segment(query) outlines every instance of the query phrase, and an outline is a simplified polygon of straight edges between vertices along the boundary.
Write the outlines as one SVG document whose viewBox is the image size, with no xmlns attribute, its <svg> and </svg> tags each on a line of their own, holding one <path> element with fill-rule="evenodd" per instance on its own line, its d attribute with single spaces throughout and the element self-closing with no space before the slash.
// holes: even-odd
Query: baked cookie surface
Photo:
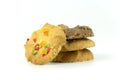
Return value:
<svg viewBox="0 0 120 80">
<path fill-rule="evenodd" d="M 58 27 L 59 27 L 65 31 L 66 30 L 70 28 L 68 26 L 63 24 L 59 24 Z"/>
<path fill-rule="evenodd" d="M 60 52 L 57 56 L 53 61 L 54 62 L 80 62 L 92 60 L 94 58 L 93 54 L 90 50 L 86 49 L 82 49 L 84 50 L 72 51 L 64 52 Z"/>
<path fill-rule="evenodd" d="M 72 40 L 67 41 L 65 45 L 63 46 L 61 50 L 62 52 L 71 51 L 81 50 L 81 49 L 93 47 L 95 46 L 95 44 L 92 40 L 85 38 L 84 39 Z"/>
<path fill-rule="evenodd" d="M 35 64 L 44 64 L 48 63 L 48 62 L 53 60 L 53 58 L 55 58 L 58 54 L 62 47 L 66 42 L 66 36 L 63 30 L 53 25 L 46 23 L 42 28 L 38 30 L 33 32 L 31 37 L 26 43 L 24 46 L 25 48 L 25 55 L 28 61 L 29 61 Z"/>
<path fill-rule="evenodd" d="M 94 34 L 91 28 L 87 26 L 81 26 L 77 25 L 77 26 L 73 28 L 69 28 L 69 27 L 63 24 L 59 24 L 61 25 L 57 25 L 63 29 L 66 35 L 67 40 L 75 39 L 79 39 L 83 38 L 90 37 L 94 36 Z"/>
</svg>

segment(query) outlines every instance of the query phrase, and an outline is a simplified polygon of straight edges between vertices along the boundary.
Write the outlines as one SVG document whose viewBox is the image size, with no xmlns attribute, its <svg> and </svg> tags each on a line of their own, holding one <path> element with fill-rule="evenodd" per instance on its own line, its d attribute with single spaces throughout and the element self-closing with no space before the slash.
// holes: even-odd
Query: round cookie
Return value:
<svg viewBox="0 0 120 80">
<path fill-rule="evenodd" d="M 64 52 L 60 52 L 57 56 L 53 61 L 54 62 L 80 62 L 92 60 L 94 57 L 91 51 L 87 49 L 83 49 L 83 50 L 74 51 Z"/>
<path fill-rule="evenodd" d="M 61 51 L 63 52 L 70 51 L 74 51 L 83 49 L 93 47 L 95 46 L 95 44 L 92 40 L 85 38 L 84 39 L 72 40 L 68 40 L 64 46 L 62 47 Z"/>
<path fill-rule="evenodd" d="M 66 35 L 67 40 L 79 39 L 83 38 L 90 37 L 94 36 L 94 34 L 91 28 L 87 26 L 81 26 L 77 25 L 77 26 L 73 28 L 69 28 L 69 27 L 63 24 L 59 24 L 58 26 L 63 29 Z"/>
<path fill-rule="evenodd" d="M 64 29 L 64 31 L 66 35 L 67 40 L 75 39 L 79 39 L 83 38 L 90 37 L 94 36 L 94 34 L 91 28 L 87 26 L 81 26 L 77 25 L 76 27 L 72 28 L 68 28 Z"/>
<path fill-rule="evenodd" d="M 27 60 L 35 64 L 45 64 L 53 60 L 58 54 L 62 47 L 66 42 L 66 36 L 63 31 L 63 30 L 53 25 L 46 23 L 41 29 L 34 32 L 32 34 L 31 38 L 27 40 L 27 41 L 24 47 L 25 47 L 25 55 L 27 59 Z"/>
</svg>

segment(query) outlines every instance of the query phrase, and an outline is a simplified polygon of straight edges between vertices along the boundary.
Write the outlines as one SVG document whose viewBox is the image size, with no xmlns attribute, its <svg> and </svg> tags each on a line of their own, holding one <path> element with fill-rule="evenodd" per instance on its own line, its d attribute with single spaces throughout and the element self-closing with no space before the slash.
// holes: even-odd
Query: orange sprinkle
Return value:
<svg viewBox="0 0 120 80">
<path fill-rule="evenodd" d="M 48 31 L 45 31 L 44 34 L 46 36 L 48 36 Z"/>
<path fill-rule="evenodd" d="M 46 56 L 46 54 L 42 54 L 42 57 Z"/>
<path fill-rule="evenodd" d="M 42 53 L 43 58 L 45 56 L 50 52 L 51 48 L 48 48 L 46 53 L 46 51 L 45 49 L 43 55 Z"/>
<path fill-rule="evenodd" d="M 36 43 L 37 39 L 35 38 L 34 37 L 33 42 Z"/>
<path fill-rule="evenodd" d="M 51 48 L 48 48 L 47 54 L 50 52 Z"/>
</svg>

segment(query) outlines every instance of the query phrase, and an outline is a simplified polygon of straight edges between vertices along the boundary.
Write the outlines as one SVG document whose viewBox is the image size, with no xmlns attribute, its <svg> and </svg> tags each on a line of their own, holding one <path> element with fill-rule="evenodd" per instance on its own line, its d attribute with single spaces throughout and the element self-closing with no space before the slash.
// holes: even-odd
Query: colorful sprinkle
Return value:
<svg viewBox="0 0 120 80">
<path fill-rule="evenodd" d="M 45 41 L 42 41 L 40 44 L 41 47 L 44 47 L 46 43 Z"/>
<path fill-rule="evenodd" d="M 43 49 L 42 52 L 42 54 L 47 54 L 47 49 Z"/>
<path fill-rule="evenodd" d="M 47 28 L 43 28 L 40 30 L 40 32 L 44 32 L 50 30 Z"/>
<path fill-rule="evenodd" d="M 33 42 L 36 43 L 37 39 L 35 38 L 34 37 Z"/>
<path fill-rule="evenodd" d="M 42 56 L 44 57 L 45 56 L 50 52 L 51 48 L 47 48 L 49 49 L 45 49 L 41 52 L 43 53 Z"/>
<path fill-rule="evenodd" d="M 41 32 L 46 36 L 48 36 L 49 30 L 48 28 L 43 28 L 39 31 Z"/>
<path fill-rule="evenodd" d="M 27 41 L 29 41 L 29 38 L 27 38 Z"/>
<path fill-rule="evenodd" d="M 39 44 L 36 44 L 34 48 L 35 50 L 39 51 L 40 48 Z"/>
<path fill-rule="evenodd" d="M 50 52 L 51 48 L 48 48 L 47 54 Z"/>
<path fill-rule="evenodd" d="M 45 48 L 49 48 L 49 45 L 45 45 Z"/>
<path fill-rule="evenodd" d="M 44 31 L 46 32 L 43 32 L 45 36 L 48 36 L 48 31 Z"/>
<path fill-rule="evenodd" d="M 43 57 L 47 55 L 50 51 L 51 50 L 50 45 L 45 42 L 46 41 L 41 41 L 40 44 L 35 44 L 34 48 L 32 52 L 33 56 L 34 55 L 38 54 L 38 52 L 41 48 L 41 51 L 40 51 Z M 36 42 L 36 38 L 34 38 L 33 41 Z"/>
<path fill-rule="evenodd" d="M 47 54 L 47 49 L 43 49 L 42 52 L 42 57 L 46 56 Z"/>
<path fill-rule="evenodd" d="M 42 57 L 46 56 L 46 54 L 42 54 Z"/>
<path fill-rule="evenodd" d="M 32 50 L 32 54 L 35 55 L 39 53 L 35 50 Z"/>
<path fill-rule="evenodd" d="M 29 38 L 27 38 L 26 43 L 29 41 Z"/>
</svg>

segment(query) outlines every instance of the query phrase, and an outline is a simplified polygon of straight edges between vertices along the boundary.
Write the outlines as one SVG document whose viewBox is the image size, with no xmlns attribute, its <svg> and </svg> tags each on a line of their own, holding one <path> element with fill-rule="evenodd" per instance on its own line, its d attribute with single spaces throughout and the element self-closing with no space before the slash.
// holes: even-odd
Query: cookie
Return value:
<svg viewBox="0 0 120 80">
<path fill-rule="evenodd" d="M 64 52 L 60 52 L 57 56 L 53 61 L 54 62 L 80 62 L 92 60 L 94 57 L 91 51 L 87 49 L 82 49 L 84 50 L 72 51 Z"/>
<path fill-rule="evenodd" d="M 29 61 L 35 64 L 45 64 L 53 60 L 58 54 L 62 47 L 66 42 L 66 36 L 62 29 L 59 28 L 53 25 L 46 23 L 42 28 L 32 33 L 32 35 L 30 39 L 28 39 L 24 47 L 25 47 L 25 55 L 28 61 Z"/>
<path fill-rule="evenodd" d="M 70 28 L 68 26 L 63 24 L 59 24 L 58 27 L 59 27 L 65 31 Z"/>
<path fill-rule="evenodd" d="M 69 51 L 73 51 L 80 50 L 86 48 L 94 47 L 95 45 L 95 44 L 92 40 L 85 38 L 83 39 L 71 40 L 67 41 L 65 45 L 63 46 L 61 50 L 62 52 Z"/>
<path fill-rule="evenodd" d="M 74 39 L 79 39 L 83 38 L 90 37 L 94 36 L 94 34 L 91 28 L 87 26 L 81 26 L 77 25 L 76 27 L 72 28 L 66 28 L 66 26 L 62 25 L 59 26 L 63 27 L 64 31 L 66 35 L 67 40 Z"/>
</svg>

